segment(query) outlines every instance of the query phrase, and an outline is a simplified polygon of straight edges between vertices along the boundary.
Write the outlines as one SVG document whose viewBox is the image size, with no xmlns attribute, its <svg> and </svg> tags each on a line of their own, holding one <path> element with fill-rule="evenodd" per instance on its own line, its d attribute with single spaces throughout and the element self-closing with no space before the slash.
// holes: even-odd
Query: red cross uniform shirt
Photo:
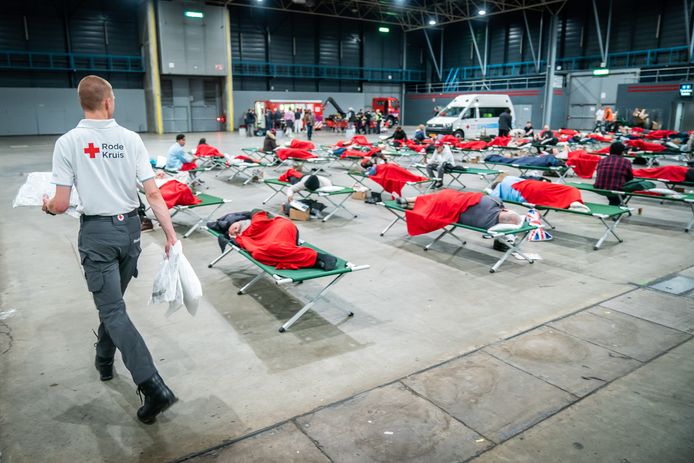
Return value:
<svg viewBox="0 0 694 463">
<path fill-rule="evenodd" d="M 53 157 L 52 183 L 57 185 L 75 187 L 78 193 L 83 207 L 82 212 L 87 215 L 112 216 L 129 212 L 139 207 L 138 184 L 154 177 L 148 154 L 139 135 L 118 125 L 115 120 L 100 120 L 82 119 L 76 127 L 58 139 L 55 145 Z"/>
<path fill-rule="evenodd" d="M 632 163 L 621 155 L 610 155 L 600 160 L 596 169 L 596 178 L 594 187 L 600 189 L 622 191 L 625 183 L 633 179 Z"/>
</svg>

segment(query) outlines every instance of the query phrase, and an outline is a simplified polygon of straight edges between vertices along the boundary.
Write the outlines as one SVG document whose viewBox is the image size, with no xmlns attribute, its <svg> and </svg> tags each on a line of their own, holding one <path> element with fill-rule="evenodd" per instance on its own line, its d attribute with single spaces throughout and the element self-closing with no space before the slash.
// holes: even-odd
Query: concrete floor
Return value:
<svg viewBox="0 0 694 463">
<path fill-rule="evenodd" d="M 467 249 L 458 250 L 449 239 L 424 252 L 428 237 L 407 238 L 401 223 L 382 238 L 378 234 L 392 218 L 382 207 L 349 200 L 349 207 L 360 216 L 354 220 L 339 214 L 327 222 L 298 223 L 303 238 L 357 264 L 371 264 L 371 269 L 350 275 L 328 292 L 325 300 L 284 335 L 276 330 L 320 285 L 310 281 L 287 292 L 263 279 L 247 296 L 236 296 L 236 290 L 254 276 L 255 268 L 233 254 L 209 270 L 206 264 L 220 252 L 214 239 L 199 231 L 183 242 L 185 252 L 203 283 L 204 299 L 195 318 L 183 310 L 167 317 L 165 307 L 146 304 L 162 256 L 163 235 L 160 231 L 144 234 L 139 278 L 131 283 L 126 296 L 130 315 L 143 334 L 163 376 L 181 400 L 153 426 L 143 426 L 133 417 L 140 399 L 119 357 L 116 361 L 117 378 L 101 384 L 93 367 L 93 333 L 98 321 L 76 254 L 77 220 L 66 216 L 48 217 L 35 208 L 11 208 L 11 201 L 28 172 L 49 170 L 54 137 L 15 137 L 0 139 L 1 184 L 0 231 L 0 461 L 172 461 L 195 455 L 199 461 L 461 461 L 478 456 L 483 461 L 692 461 L 694 351 L 694 298 L 690 289 L 677 296 L 645 287 L 675 274 L 694 279 L 694 237 L 681 231 L 692 215 L 688 208 L 635 201 L 630 205 L 643 209 L 619 226 L 624 244 L 608 240 L 599 252 L 591 246 L 603 232 L 601 224 L 580 217 L 556 215 L 555 241 L 528 244 L 526 250 L 543 256 L 533 266 L 511 258 L 495 275 L 487 271 L 498 255 L 489 242 L 469 233 Z M 205 177 L 211 193 L 233 200 L 220 213 L 257 207 L 270 191 L 261 184 L 229 184 L 208 173 Z M 199 134 L 227 153 L 262 142 L 227 134 Z M 164 154 L 173 136 L 144 135 L 150 154 Z M 344 171 L 335 170 L 333 182 L 351 185 Z M 318 133 L 317 142 L 330 143 L 339 137 Z M 482 189 L 482 180 L 465 179 L 470 189 Z M 356 316 L 347 320 L 336 306 L 352 310 Z M 278 198 L 266 208 L 277 210 Z"/>
</svg>

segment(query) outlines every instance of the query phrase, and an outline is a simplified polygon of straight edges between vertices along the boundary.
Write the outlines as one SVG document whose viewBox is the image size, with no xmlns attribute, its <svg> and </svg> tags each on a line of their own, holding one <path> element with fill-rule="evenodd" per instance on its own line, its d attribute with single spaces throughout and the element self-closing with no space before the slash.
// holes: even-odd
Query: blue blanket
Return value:
<svg viewBox="0 0 694 463">
<path fill-rule="evenodd" d="M 529 156 L 513 158 L 509 158 L 499 155 L 490 155 L 485 158 L 485 161 L 506 164 L 514 164 L 523 166 L 538 167 L 555 167 L 564 165 L 563 161 L 559 160 L 553 155 L 533 156 Z"/>
</svg>

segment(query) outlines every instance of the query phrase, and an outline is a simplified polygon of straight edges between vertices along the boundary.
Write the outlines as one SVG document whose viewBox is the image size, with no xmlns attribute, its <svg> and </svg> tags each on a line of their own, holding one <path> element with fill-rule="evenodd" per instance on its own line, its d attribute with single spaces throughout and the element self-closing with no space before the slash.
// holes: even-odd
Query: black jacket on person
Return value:
<svg viewBox="0 0 694 463">
<path fill-rule="evenodd" d="M 512 119 L 511 115 L 508 110 L 506 110 L 500 114 L 499 119 L 499 130 L 503 130 L 510 131 L 512 128 Z"/>
<path fill-rule="evenodd" d="M 277 144 L 275 136 L 271 137 L 269 133 L 265 138 L 263 142 L 263 146 L 262 151 L 268 153 L 273 151 L 277 148 Z"/>
<path fill-rule="evenodd" d="M 392 139 L 395 141 L 406 141 L 408 138 L 404 130 L 397 131 L 397 129 L 391 136 L 386 138 L 387 139 Z"/>
</svg>

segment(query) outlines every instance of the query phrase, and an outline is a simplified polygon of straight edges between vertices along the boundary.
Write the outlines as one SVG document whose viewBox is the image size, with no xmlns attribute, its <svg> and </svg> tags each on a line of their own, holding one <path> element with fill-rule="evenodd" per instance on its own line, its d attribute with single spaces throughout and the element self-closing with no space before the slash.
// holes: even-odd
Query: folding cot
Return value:
<svg viewBox="0 0 694 463">
<path fill-rule="evenodd" d="M 455 166 L 444 172 L 444 178 L 446 174 L 451 176 L 451 180 L 444 187 L 449 187 L 454 183 L 456 183 L 463 188 L 467 186 L 459 179 L 463 175 L 475 175 L 486 181 L 487 185 L 490 186 L 495 178 L 504 172 L 500 170 L 471 167 Z M 416 164 L 413 166 L 424 175 L 428 175 L 425 164 Z M 439 179 L 443 181 L 444 179 Z"/>
<path fill-rule="evenodd" d="M 412 181 L 406 182 L 406 185 L 412 186 L 418 189 L 418 190 L 422 187 L 426 186 L 426 189 L 419 191 L 423 194 L 429 192 L 435 183 L 437 179 L 429 179 L 416 182 Z M 365 173 L 359 172 L 348 172 L 347 175 L 353 179 L 358 183 L 363 186 L 368 188 L 368 185 L 364 182 L 370 178 Z M 381 192 L 385 191 L 381 186 Z"/>
<path fill-rule="evenodd" d="M 598 250 L 609 235 L 611 234 L 617 239 L 620 244 L 624 241 L 616 234 L 616 229 L 625 214 L 630 214 L 631 209 L 627 207 L 584 202 L 584 205 L 588 207 L 590 211 L 586 212 L 578 210 L 566 209 L 556 207 L 540 205 L 504 200 L 505 203 L 516 204 L 530 209 L 534 209 L 545 212 L 541 215 L 542 219 L 551 229 L 557 228 L 547 220 L 546 216 L 552 211 L 567 213 L 582 216 L 594 217 L 600 220 L 606 229 L 604 233 L 598 240 L 594 246 L 594 250 Z M 608 220 L 613 221 L 610 225 Z"/>
<path fill-rule="evenodd" d="M 243 148 L 240 150 L 250 157 L 258 160 L 263 163 L 270 164 L 270 165 L 276 162 L 276 158 L 274 152 L 270 151 L 271 152 L 266 152 L 261 150 L 257 148 Z"/>
<path fill-rule="evenodd" d="M 200 174 L 207 171 L 206 167 L 197 167 L 197 168 L 185 171 L 180 171 L 172 170 L 164 168 L 156 168 L 162 171 L 171 176 L 175 176 L 181 180 L 184 179 L 178 175 L 180 174 L 190 174 L 185 178 L 184 183 L 187 185 L 195 192 L 196 188 L 202 186 L 204 182 L 201 177 Z"/>
<path fill-rule="evenodd" d="M 572 169 L 571 167 L 567 166 L 530 166 L 512 163 L 504 163 L 489 161 L 483 161 L 484 165 L 488 167 L 490 166 L 498 166 L 500 167 L 505 166 L 512 167 L 518 170 L 522 176 L 526 175 L 528 171 L 552 172 L 558 175 L 560 182 L 565 183 L 566 177 Z"/>
<path fill-rule="evenodd" d="M 660 201 L 662 203 L 666 202 L 680 204 L 684 204 L 689 206 L 693 215 L 694 216 L 694 194 L 681 194 L 681 197 L 676 197 L 658 196 L 650 194 L 634 192 L 628 192 L 613 190 L 596 189 L 593 185 L 582 183 L 570 183 L 570 185 L 584 191 L 588 191 L 605 196 L 610 195 L 614 195 L 619 197 L 621 202 L 626 206 L 632 198 L 643 198 Z M 689 222 L 685 228 L 685 232 L 689 232 L 694 224 L 694 217 Z"/>
<path fill-rule="evenodd" d="M 173 206 L 171 216 L 172 218 L 179 213 L 184 213 L 196 219 L 196 223 L 193 224 L 183 236 L 185 238 L 189 237 L 194 231 L 207 222 L 210 221 L 215 212 L 225 204 L 231 202 L 231 200 L 224 199 L 219 197 L 202 193 L 198 193 L 194 195 L 201 200 L 201 203 L 193 205 L 180 205 Z M 209 214 L 205 216 L 198 215 L 194 210 L 211 206 L 217 206 L 210 210 Z"/>
<path fill-rule="evenodd" d="M 323 218 L 322 221 L 325 222 L 331 218 L 340 208 L 355 218 L 358 216 L 347 209 L 344 204 L 356 190 L 348 187 L 337 187 L 336 185 L 335 189 L 327 188 L 314 191 L 304 190 L 297 193 L 306 198 L 315 195 L 326 200 L 334 207 L 333 211 Z M 277 179 L 264 179 L 263 183 L 269 187 L 274 192 L 261 203 L 265 204 L 277 195 L 282 193 L 293 184 L 288 182 L 284 182 Z M 333 201 L 332 197 L 344 196 L 341 202 Z"/>
<path fill-rule="evenodd" d="M 646 180 L 655 182 L 655 181 L 663 183 L 667 188 L 672 189 L 676 186 L 679 186 L 689 188 L 694 188 L 694 182 L 690 182 L 684 181 L 679 182 L 671 180 L 658 178 L 640 177 L 638 174 L 640 169 L 634 169 L 633 171 L 635 179 Z"/>
<path fill-rule="evenodd" d="M 387 149 L 383 151 L 383 154 L 392 158 L 399 164 L 403 167 L 408 168 L 414 164 L 423 160 L 426 152 L 418 152 L 411 149 L 407 147 L 403 147 L 398 150 L 396 149 Z"/>
<path fill-rule="evenodd" d="M 517 235 L 517 240 L 513 243 L 506 243 L 510 247 L 503 255 L 490 269 L 490 273 L 495 273 L 498 269 L 513 253 L 516 253 L 531 264 L 535 261 L 522 252 L 521 248 L 527 239 L 530 232 L 538 227 L 525 224 L 520 228 L 509 230 L 496 232 L 457 223 L 444 227 L 442 232 L 430 243 L 424 247 L 425 252 L 429 250 L 431 246 L 447 235 L 454 237 L 461 243 L 460 247 L 464 246 L 468 243 L 455 235 L 455 231 L 459 229 L 466 229 L 481 233 L 483 238 L 493 238 L 512 235 Z M 400 221 L 406 222 L 405 209 L 395 201 L 384 201 L 384 206 L 396 217 L 379 235 L 382 236 L 396 223 Z"/>
<path fill-rule="evenodd" d="M 316 268 L 310 268 L 294 270 L 282 270 L 272 266 L 261 263 L 252 257 L 250 253 L 230 242 L 222 253 L 208 264 L 208 269 L 212 267 L 231 252 L 236 251 L 259 268 L 262 271 L 236 293 L 241 296 L 266 274 L 270 276 L 276 285 L 299 284 L 305 281 L 329 277 L 334 277 L 319 292 L 309 299 L 299 311 L 280 327 L 279 332 L 284 332 L 288 329 L 306 313 L 310 310 L 329 288 L 335 284 L 347 274 L 353 272 L 368 269 L 370 265 L 355 265 L 336 256 L 337 264 L 334 270 L 323 270 Z M 330 254 L 312 245 L 304 242 L 300 245 L 311 248 L 321 253 Z M 353 316 L 353 312 L 342 308 L 347 313 L 349 317 Z M 220 234 L 208 229 L 208 232 L 215 236 Z"/>
<path fill-rule="evenodd" d="M 246 185 L 253 180 L 253 175 L 249 175 L 247 171 L 252 171 L 255 169 L 263 169 L 272 165 L 264 162 L 256 163 L 231 158 L 225 163 L 223 169 L 214 176 L 218 177 L 227 171 L 231 171 L 231 174 L 224 180 L 231 181 L 237 177 L 244 179 L 242 185 Z"/>
</svg>

